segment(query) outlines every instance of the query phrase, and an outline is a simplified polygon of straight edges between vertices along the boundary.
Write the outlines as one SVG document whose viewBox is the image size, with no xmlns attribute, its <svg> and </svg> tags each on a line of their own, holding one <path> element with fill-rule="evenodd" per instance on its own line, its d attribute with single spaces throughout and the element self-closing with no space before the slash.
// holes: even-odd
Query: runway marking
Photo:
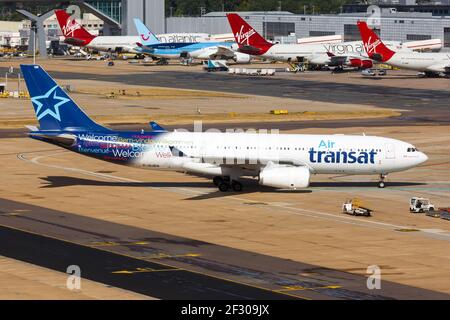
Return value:
<svg viewBox="0 0 450 320">
<path fill-rule="evenodd" d="M 162 272 L 175 271 L 179 271 L 182 269 L 174 268 L 162 269 L 144 268 L 136 268 L 136 270 L 122 270 L 110 272 L 113 274 L 133 274 L 138 273 L 157 272 Z"/>
<path fill-rule="evenodd" d="M 195 270 L 190 270 L 178 267 L 172 266 L 166 263 L 158 262 L 159 265 L 167 267 L 167 269 L 173 269 L 179 271 L 184 271 L 201 275 L 206 276 L 228 282 L 246 286 L 270 292 L 274 292 L 279 293 L 274 290 L 251 284 L 221 277 L 216 275 L 205 273 Z M 18 231 L 27 233 L 60 241 L 81 246 L 93 249 L 91 247 L 85 244 L 63 239 L 48 235 L 44 235 L 39 233 L 11 226 L 2 224 L 0 226 Z M 108 250 L 101 247 L 94 249 L 130 258 L 143 261 L 152 262 L 141 257 L 129 255 L 125 253 Z M 290 294 L 286 292 L 278 292 L 281 294 L 295 298 L 299 299 L 298 298 L 306 300 L 311 300 L 310 298 L 304 297 L 297 294 Z"/>
<path fill-rule="evenodd" d="M 365 219 L 364 220 L 354 217 L 340 215 L 314 210 L 292 207 L 288 205 L 280 203 L 268 203 L 268 206 L 260 206 L 260 208 L 271 209 L 275 208 L 282 209 L 292 214 L 316 218 L 320 218 L 342 223 L 363 227 L 371 227 L 379 229 L 395 231 L 395 229 L 415 229 L 409 226 L 399 225 L 384 222 Z M 61 170 L 83 174 L 90 176 L 103 178 L 110 180 L 138 183 L 143 183 L 143 181 L 136 180 L 108 174 L 98 173 L 82 169 L 51 164 L 46 164 L 39 162 L 40 159 L 53 156 L 59 154 L 69 152 L 65 150 L 64 151 L 35 157 L 31 159 L 27 159 L 24 153 L 18 154 L 19 159 L 33 164 Z M 145 187 L 156 190 L 162 190 L 185 195 L 206 195 L 209 193 L 198 190 L 175 187 L 164 188 L 149 186 Z M 450 234 L 430 232 L 428 229 L 419 229 L 418 234 L 428 236 L 435 239 L 450 241 Z M 213 198 L 208 200 L 222 201 L 233 200 L 237 201 L 241 204 L 246 203 L 257 203 L 259 202 L 237 196 L 228 196 L 221 198 Z"/>
<path fill-rule="evenodd" d="M 148 242 L 143 241 L 131 242 L 119 242 L 108 241 L 104 242 L 93 242 L 92 241 L 91 246 L 95 247 L 106 246 L 119 246 L 136 245 L 146 245 L 150 243 Z"/>
<path fill-rule="evenodd" d="M 316 287 L 305 287 L 301 286 L 297 285 L 299 286 L 286 286 L 281 289 L 276 290 L 274 291 L 285 293 L 283 292 L 299 291 L 303 291 L 308 290 L 313 291 L 321 289 L 338 289 L 342 288 L 342 286 L 336 285 L 332 285 Z"/>
<path fill-rule="evenodd" d="M 176 258 L 189 257 L 193 257 L 193 258 L 202 256 L 198 253 L 191 253 L 175 255 L 171 255 L 163 253 L 158 253 L 160 254 L 145 256 L 146 258 L 154 260 L 157 259 L 167 259 Z"/>
</svg>

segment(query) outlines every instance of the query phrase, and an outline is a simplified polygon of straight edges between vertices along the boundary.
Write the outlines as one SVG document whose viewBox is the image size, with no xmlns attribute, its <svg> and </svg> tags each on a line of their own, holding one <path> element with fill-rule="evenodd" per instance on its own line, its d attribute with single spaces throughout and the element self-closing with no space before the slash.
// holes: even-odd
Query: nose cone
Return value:
<svg viewBox="0 0 450 320">
<path fill-rule="evenodd" d="M 420 162 L 418 163 L 423 163 L 427 161 L 428 159 L 428 157 L 425 153 L 421 152 L 420 157 L 419 156 Z"/>
</svg>

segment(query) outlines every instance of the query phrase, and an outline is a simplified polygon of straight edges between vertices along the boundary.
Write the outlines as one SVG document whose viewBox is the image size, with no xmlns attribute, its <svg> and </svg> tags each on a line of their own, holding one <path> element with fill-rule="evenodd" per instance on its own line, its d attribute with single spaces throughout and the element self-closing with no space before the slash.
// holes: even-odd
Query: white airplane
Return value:
<svg viewBox="0 0 450 320">
<path fill-rule="evenodd" d="M 88 117 L 39 65 L 20 65 L 40 127 L 31 129 L 29 137 L 57 145 L 74 152 L 111 162 L 145 168 L 166 168 L 212 176 L 214 184 L 223 192 L 229 190 L 242 191 L 241 176 L 257 177 L 260 185 L 286 189 L 308 188 L 312 174 L 345 174 L 360 175 L 375 174 L 380 175 L 379 188 L 385 187 L 385 178 L 387 174 L 412 168 L 426 161 L 427 156 L 409 143 L 394 139 L 374 136 L 307 134 L 285 134 L 262 132 L 257 133 L 187 132 L 176 131 L 169 132 L 152 122 L 152 130 L 136 132 L 111 130 L 98 124 Z"/>
<path fill-rule="evenodd" d="M 396 52 L 388 48 L 381 40 L 375 32 L 369 28 L 366 22 L 360 21 L 357 23 L 366 52 L 371 59 L 396 67 L 424 72 L 428 75 L 443 73 L 443 74 L 450 75 L 450 54 L 446 53 L 432 52 L 428 53 L 416 52 Z"/>
<path fill-rule="evenodd" d="M 84 47 L 95 50 L 107 52 L 124 52 L 140 54 L 141 50 L 137 44 L 141 39 L 137 36 L 97 36 L 93 35 L 77 22 L 68 15 L 66 11 L 62 10 L 55 10 L 55 13 L 62 32 L 64 37 L 64 42 L 68 44 L 80 47 Z M 163 43 L 192 43 L 208 41 L 211 36 L 205 33 L 171 33 L 158 35 L 159 41 Z"/>
<path fill-rule="evenodd" d="M 236 52 L 231 48 L 234 43 L 225 41 L 219 42 L 212 41 L 192 43 L 185 42 L 181 43 L 162 43 L 144 24 L 140 19 L 135 18 L 134 22 L 140 38 L 137 44 L 141 48 L 142 52 L 158 59 L 171 59 L 190 58 L 202 60 L 217 59 L 233 60 L 237 63 L 249 63 L 251 59 L 250 55 L 244 53 Z"/>
<path fill-rule="evenodd" d="M 307 44 L 303 43 L 293 44 L 272 44 L 266 40 L 259 34 L 244 20 L 237 13 L 226 14 L 236 40 L 237 45 L 233 49 L 240 52 L 272 60 L 290 62 L 302 62 L 307 61 L 312 64 L 320 65 L 339 66 L 345 66 L 361 68 L 371 68 L 373 65 L 372 61 L 365 52 L 362 41 L 357 41 L 337 43 Z M 393 49 L 411 52 L 417 49 L 434 48 L 436 42 L 417 43 L 419 42 L 407 43 L 395 42 L 393 41 L 386 44 Z"/>
</svg>

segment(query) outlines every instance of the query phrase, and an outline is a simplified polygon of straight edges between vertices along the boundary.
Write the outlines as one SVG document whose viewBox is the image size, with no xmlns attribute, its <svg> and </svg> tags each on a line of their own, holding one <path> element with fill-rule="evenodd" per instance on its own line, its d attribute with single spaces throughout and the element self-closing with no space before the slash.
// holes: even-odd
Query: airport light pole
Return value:
<svg viewBox="0 0 450 320">
<path fill-rule="evenodd" d="M 33 39 L 33 63 L 35 66 L 36 62 L 36 38 L 37 34 L 36 30 L 36 26 L 32 21 L 32 25 L 31 29 L 34 34 Z"/>
</svg>

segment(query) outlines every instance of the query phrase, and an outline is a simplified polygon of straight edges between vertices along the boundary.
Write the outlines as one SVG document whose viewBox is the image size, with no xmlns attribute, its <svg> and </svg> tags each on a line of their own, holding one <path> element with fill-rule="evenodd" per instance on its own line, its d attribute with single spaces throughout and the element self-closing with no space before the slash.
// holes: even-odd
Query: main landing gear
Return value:
<svg viewBox="0 0 450 320">
<path fill-rule="evenodd" d="M 238 192 L 242 191 L 243 188 L 241 183 L 240 182 L 235 180 L 231 180 L 230 177 L 226 176 L 222 177 L 221 176 L 217 176 L 213 178 L 213 181 L 214 185 L 218 187 L 218 188 L 221 192 L 225 192 L 229 190 L 231 188 L 233 191 Z"/>
<path fill-rule="evenodd" d="M 380 188 L 384 188 L 385 186 L 385 179 L 387 175 L 385 174 L 380 174 L 380 180 L 378 184 L 379 189 Z"/>
</svg>

